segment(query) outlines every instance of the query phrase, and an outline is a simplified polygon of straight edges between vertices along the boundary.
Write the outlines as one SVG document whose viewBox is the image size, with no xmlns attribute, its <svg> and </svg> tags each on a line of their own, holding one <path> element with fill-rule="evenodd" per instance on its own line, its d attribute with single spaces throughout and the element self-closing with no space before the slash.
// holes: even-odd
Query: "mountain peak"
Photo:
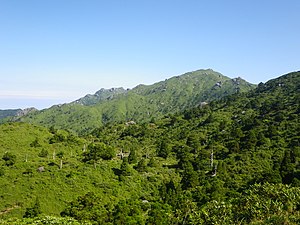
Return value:
<svg viewBox="0 0 300 225">
<path fill-rule="evenodd" d="M 106 100 L 110 100 L 117 96 L 118 95 L 126 93 L 129 90 L 125 90 L 123 87 L 120 87 L 116 88 L 112 88 L 108 89 L 102 88 L 94 94 L 89 94 L 84 97 L 77 100 L 72 103 L 79 104 L 89 106 L 89 105 L 93 105 Z"/>
<path fill-rule="evenodd" d="M 90 94 L 69 104 L 62 105 L 60 108 L 51 108 L 42 112 L 30 117 L 24 117 L 24 121 L 29 121 L 47 126 L 54 125 L 58 128 L 68 129 L 76 131 L 82 132 L 110 122 L 120 122 L 129 121 L 144 122 L 148 121 L 152 118 L 160 118 L 167 114 L 179 112 L 183 110 L 197 106 L 202 102 L 210 102 L 238 92 L 249 91 L 256 86 L 238 79 L 234 80 L 210 69 L 193 71 L 158 82 L 151 85 L 139 85 L 130 90 L 122 88 L 101 89 L 92 95 Z"/>
</svg>

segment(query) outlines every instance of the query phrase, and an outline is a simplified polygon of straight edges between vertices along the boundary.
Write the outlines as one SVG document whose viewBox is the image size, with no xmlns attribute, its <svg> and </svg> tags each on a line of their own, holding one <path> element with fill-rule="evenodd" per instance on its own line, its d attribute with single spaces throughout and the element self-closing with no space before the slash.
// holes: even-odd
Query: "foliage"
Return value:
<svg viewBox="0 0 300 225">
<path fill-rule="evenodd" d="M 8 117 L 12 117 L 17 115 L 20 111 L 23 111 L 20 109 L 10 109 L 6 110 L 0 110 L 0 123 L 2 119 L 3 120 Z"/>
<path fill-rule="evenodd" d="M 94 221 L 98 223 L 99 224 L 103 224 L 108 221 L 108 215 L 106 215 L 106 211 L 105 207 L 101 204 L 101 199 L 98 198 L 93 192 L 89 192 L 83 196 L 78 197 L 75 201 L 71 202 L 68 206 L 61 214 L 62 217 L 68 216 L 72 217 L 80 221 Z"/>
<path fill-rule="evenodd" d="M 115 156 L 115 152 L 114 149 L 110 146 L 109 146 L 102 142 L 95 142 L 97 143 L 93 143 L 88 146 L 88 151 L 84 153 L 84 157 L 83 161 L 86 162 L 92 161 L 96 166 L 96 164 L 100 159 L 106 160 L 109 160 L 113 158 Z"/>
<path fill-rule="evenodd" d="M 40 145 L 39 141 L 37 137 L 30 145 L 30 147 L 36 147 L 34 148 L 41 147 L 41 143 Z"/>
<path fill-rule="evenodd" d="M 5 152 L 2 158 L 5 162 L 6 167 L 7 166 L 11 166 L 14 165 L 14 164 L 16 160 L 16 155 L 13 154 L 9 152 Z"/>
<path fill-rule="evenodd" d="M 178 113 L 154 119 L 150 122 L 113 123 L 96 128 L 87 135 L 79 137 L 75 133 L 56 129 L 48 129 L 24 123 L 9 123 L 0 125 L 0 154 L 10 153 L 16 156 L 13 166 L 7 167 L 3 159 L 1 163 L 2 173 L 0 177 L 1 200 L 0 205 L 0 216 L 3 221 L 19 221 L 11 224 L 21 224 L 30 221 L 38 221 L 43 217 L 31 218 L 21 218 L 27 210 L 33 208 L 32 199 L 39 199 L 41 213 L 54 216 L 53 221 L 71 221 L 75 224 L 79 223 L 104 224 L 300 224 L 300 163 L 300 150 L 299 95 L 300 73 L 296 72 L 272 80 L 247 93 L 241 93 Z M 49 151 L 48 157 L 38 157 L 42 149 Z M 41 147 L 29 147 L 37 139 Z M 63 168 L 59 169 L 60 158 L 63 159 Z M 39 167 L 44 167 L 44 172 L 37 172 Z M 141 86 L 139 90 L 147 91 L 146 87 Z M 59 159 L 60 152 L 64 153 Z"/>
<path fill-rule="evenodd" d="M 37 198 L 35 203 L 32 207 L 26 208 L 26 210 L 24 216 L 26 218 L 32 218 L 37 217 L 40 213 L 41 215 L 41 208 L 40 204 L 39 199 L 38 200 Z"/>
<path fill-rule="evenodd" d="M 134 168 L 139 172 L 147 172 L 147 163 L 145 159 L 141 159 L 138 163 L 136 167 Z"/>
<path fill-rule="evenodd" d="M 48 150 L 47 149 L 43 149 L 39 152 L 38 156 L 40 157 L 44 157 L 44 158 L 48 156 L 49 154 Z"/>
<path fill-rule="evenodd" d="M 207 70 L 199 70 L 191 72 L 162 81 L 149 86 L 143 85 L 139 85 L 131 90 L 125 90 L 122 88 L 115 88 L 107 90 L 101 89 L 93 95 L 88 95 L 69 104 L 57 105 L 45 110 L 33 112 L 23 117 L 18 118 L 18 120 L 46 126 L 49 127 L 54 126 L 61 129 L 71 130 L 86 134 L 92 129 L 104 124 L 127 121 L 148 122 L 153 118 L 159 118 L 170 113 L 178 112 L 213 100 L 220 99 L 225 96 L 240 92 L 248 91 L 256 87 L 240 78 L 231 79 L 210 69 Z"/>
<path fill-rule="evenodd" d="M 42 224 L 47 225 L 90 225 L 93 223 L 87 222 L 79 222 L 73 218 L 68 217 L 64 217 L 46 216 L 38 216 L 40 217 L 32 218 L 25 218 L 21 219 L 13 218 L 6 220 L 1 220 L 0 218 L 0 224 L 5 225 L 17 224 L 20 225 L 38 225 Z"/>
<path fill-rule="evenodd" d="M 5 169 L 2 167 L 0 167 L 0 177 L 5 175 Z"/>
<path fill-rule="evenodd" d="M 133 147 L 133 150 L 132 148 L 128 157 L 128 161 L 130 164 L 138 162 L 137 161 L 136 151 Z"/>
</svg>

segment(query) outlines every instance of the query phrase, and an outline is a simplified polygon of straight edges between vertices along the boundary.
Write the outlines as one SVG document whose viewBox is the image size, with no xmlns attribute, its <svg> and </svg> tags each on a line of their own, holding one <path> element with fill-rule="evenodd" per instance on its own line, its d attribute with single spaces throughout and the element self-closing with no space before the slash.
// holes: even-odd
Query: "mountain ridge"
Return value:
<svg viewBox="0 0 300 225">
<path fill-rule="evenodd" d="M 122 88 L 101 89 L 93 95 L 88 95 L 74 102 L 57 106 L 52 106 L 51 108 L 32 113 L 24 117 L 19 118 L 20 121 L 66 129 L 72 130 L 78 132 L 84 132 L 108 123 L 134 120 L 142 122 L 151 120 L 151 118 L 161 117 L 166 114 L 177 112 L 190 107 L 214 100 L 239 92 L 249 91 L 256 86 L 245 81 L 239 78 L 232 79 L 210 69 L 205 70 L 198 70 L 157 82 L 151 85 L 139 85 L 130 90 Z"/>
<path fill-rule="evenodd" d="M 117 95 L 125 93 L 129 90 L 127 89 L 126 91 L 123 87 L 113 88 L 115 87 L 107 89 L 103 88 L 102 88 L 93 94 L 87 94 L 87 95 L 72 102 L 70 103 L 76 104 L 87 105 L 85 106 L 93 105 L 105 100 L 109 100 L 113 98 Z"/>
<path fill-rule="evenodd" d="M 3 109 L 5 110 L 0 110 L 0 120 L 4 119 L 5 118 L 13 116 L 17 116 L 18 115 L 18 111 L 19 112 L 23 109 Z"/>
<path fill-rule="evenodd" d="M 4 121 L 8 118 L 20 117 L 25 116 L 30 113 L 36 111 L 38 111 L 39 110 L 33 107 L 29 107 L 31 108 L 19 109 L 12 109 L 0 110 L 0 122 L 3 121 Z"/>
<path fill-rule="evenodd" d="M 86 136 L 79 137 L 67 131 L 47 128 L 26 123 L 8 123 L 0 125 L 0 152 L 2 156 L 0 167 L 0 185 L 3 192 L 0 203 L 1 213 L 10 210 L 0 218 L 0 224 L 24 224 L 20 222 L 39 221 L 66 221 L 71 217 L 80 223 L 115 224 L 128 223 L 149 224 L 174 224 L 174 220 L 180 224 L 279 224 L 283 221 L 288 224 L 299 224 L 300 220 L 299 202 L 300 198 L 300 125 L 299 120 L 300 110 L 300 72 L 293 72 L 262 84 L 250 91 L 228 96 L 210 103 L 205 107 L 194 107 L 179 113 L 166 115 L 162 118 L 148 123 L 117 123 L 95 129 Z M 33 218 L 24 218 L 30 211 Z M 54 217 L 45 219 L 44 215 L 53 215 Z M 53 224 L 65 224 L 57 222 Z"/>
</svg>

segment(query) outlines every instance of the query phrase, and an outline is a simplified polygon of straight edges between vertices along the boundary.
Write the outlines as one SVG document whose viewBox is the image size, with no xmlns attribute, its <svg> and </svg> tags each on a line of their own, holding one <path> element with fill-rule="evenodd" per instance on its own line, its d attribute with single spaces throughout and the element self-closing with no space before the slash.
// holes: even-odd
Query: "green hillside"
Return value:
<svg viewBox="0 0 300 225">
<path fill-rule="evenodd" d="M 33 112 L 37 112 L 38 110 L 36 108 L 30 107 L 32 108 L 20 109 L 14 109 L 0 110 L 0 123 L 4 123 L 9 121 L 13 121 L 17 119 L 15 118 L 19 118 L 27 115 Z"/>
<path fill-rule="evenodd" d="M 103 124 L 128 121 L 144 122 L 149 121 L 153 118 L 157 118 L 170 113 L 180 112 L 185 109 L 197 106 L 204 102 L 208 102 L 239 92 L 244 92 L 252 89 L 256 86 L 251 84 L 239 78 L 231 79 L 220 74 L 212 70 L 199 70 L 175 77 L 150 85 L 140 85 L 130 90 L 125 90 L 121 88 L 110 89 L 108 90 L 102 89 L 94 95 L 89 95 L 72 103 L 56 106 L 37 112 L 32 113 L 25 117 L 19 118 L 20 121 L 33 123 L 49 127 L 54 126 L 57 128 L 71 130 L 82 133 L 88 132 L 92 129 L 98 127 Z"/>
<path fill-rule="evenodd" d="M 84 105 L 93 105 L 106 100 L 109 100 L 119 95 L 119 94 L 123 94 L 127 92 L 128 91 L 123 88 L 116 88 L 106 89 L 102 88 L 93 95 L 89 94 L 84 97 L 77 100 L 73 103 Z"/>
<path fill-rule="evenodd" d="M 0 110 L 0 121 L 4 119 L 5 118 L 15 116 L 22 110 L 20 109 L 10 109 L 6 110 Z"/>
<path fill-rule="evenodd" d="M 110 124 L 95 129 L 89 134 L 83 137 L 78 137 L 71 133 L 53 128 L 48 129 L 24 123 L 8 123 L 0 126 L 0 154 L 1 158 L 0 181 L 1 188 L 0 217 L 0 224 L 29 224 L 40 221 L 53 224 L 249 224 L 300 224 L 300 125 L 299 120 L 300 110 L 300 72 L 294 72 L 270 81 L 249 92 L 237 94 L 173 114 L 168 114 L 161 118 L 153 118 L 151 122 Z M 134 105 L 139 103 L 134 101 L 139 93 L 134 90 L 126 95 Z M 126 110 L 126 104 L 119 103 L 115 107 L 119 110 Z M 136 89 L 146 92 L 148 87 L 143 86 Z M 37 168 L 44 166 L 44 171 L 38 173 Z"/>
</svg>

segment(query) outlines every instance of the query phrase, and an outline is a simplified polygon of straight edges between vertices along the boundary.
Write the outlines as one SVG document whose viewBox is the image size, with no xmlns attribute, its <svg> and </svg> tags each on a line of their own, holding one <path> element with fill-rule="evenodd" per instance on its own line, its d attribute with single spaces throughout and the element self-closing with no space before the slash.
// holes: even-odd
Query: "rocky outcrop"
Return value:
<svg viewBox="0 0 300 225">
<path fill-rule="evenodd" d="M 24 110 L 19 110 L 16 115 L 18 117 L 25 116 L 30 113 L 33 112 L 37 111 L 39 110 L 33 107 L 29 107 L 31 108 L 22 109 Z"/>
</svg>

